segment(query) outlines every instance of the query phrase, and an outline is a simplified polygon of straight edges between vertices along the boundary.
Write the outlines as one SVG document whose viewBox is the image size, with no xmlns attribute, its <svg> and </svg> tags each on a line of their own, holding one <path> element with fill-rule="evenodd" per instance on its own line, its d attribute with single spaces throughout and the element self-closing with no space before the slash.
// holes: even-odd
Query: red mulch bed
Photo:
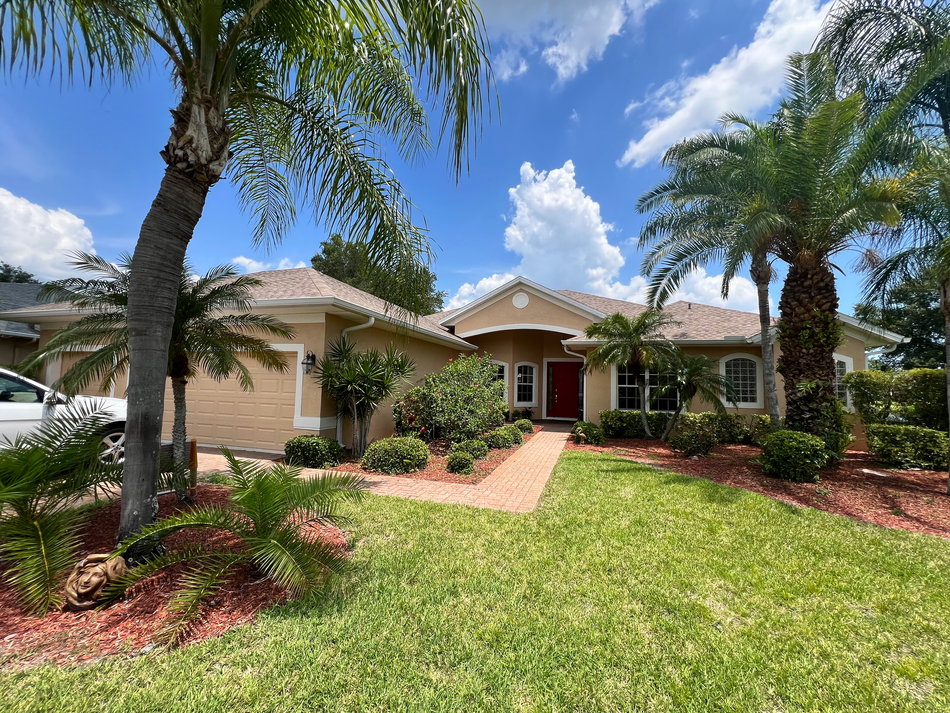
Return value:
<svg viewBox="0 0 950 713">
<path fill-rule="evenodd" d="M 749 461 L 762 452 L 755 446 L 721 445 L 713 450 L 711 457 L 692 459 L 673 454 L 667 443 L 635 439 L 609 439 L 604 447 L 579 446 L 571 442 L 566 448 L 604 452 L 640 462 L 756 492 L 789 504 L 812 507 L 820 510 L 887 527 L 941 536 L 950 539 L 950 498 L 947 494 L 947 472 L 890 470 L 882 468 L 865 452 L 849 451 L 837 470 L 821 470 L 819 483 L 793 483 L 766 476 L 758 465 Z M 866 470 L 885 475 L 874 475 Z"/>
<path fill-rule="evenodd" d="M 31 616 L 22 610 L 11 587 L 0 577 L 0 666 L 22 667 L 44 663 L 84 663 L 119 654 L 135 655 L 152 649 L 157 632 L 171 619 L 166 605 L 177 590 L 176 581 L 187 565 L 182 564 L 159 573 L 136 586 L 125 598 L 106 609 L 83 612 L 51 612 L 43 618 Z M 286 600 L 286 591 L 246 567 L 238 567 L 221 590 L 212 596 L 178 644 L 191 643 L 218 636 L 235 627 L 252 621 L 259 610 Z M 120 515 L 120 503 L 116 501 L 91 512 L 80 533 L 80 556 L 113 550 Z M 237 545 L 236 538 L 220 531 L 197 529 L 180 532 L 166 539 L 165 544 L 171 549 L 202 543 L 215 546 Z M 200 486 L 196 495 L 196 506 L 225 505 L 229 489 L 219 486 Z M 314 526 L 312 534 L 342 548 L 347 547 L 346 535 L 338 529 Z M 160 518 L 180 511 L 174 494 L 160 497 Z"/>
<path fill-rule="evenodd" d="M 474 473 L 466 475 L 447 472 L 447 456 L 452 443 L 447 440 L 437 440 L 428 443 L 431 456 L 426 468 L 411 473 L 391 474 L 395 477 L 473 485 L 480 483 L 516 451 L 518 447 L 501 450 L 490 450 L 486 458 L 476 461 Z M 333 467 L 333 470 L 362 473 L 372 475 L 390 475 L 368 470 L 362 467 L 359 459 L 348 457 L 341 464 Z M 544 427 L 535 426 L 534 433 L 524 435 L 523 440 L 525 444 Z"/>
</svg>

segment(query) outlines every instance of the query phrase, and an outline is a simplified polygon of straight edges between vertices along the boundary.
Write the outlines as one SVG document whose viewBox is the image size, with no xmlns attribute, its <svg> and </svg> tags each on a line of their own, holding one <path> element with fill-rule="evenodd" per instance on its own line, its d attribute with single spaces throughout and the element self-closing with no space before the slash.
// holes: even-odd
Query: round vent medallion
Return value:
<svg viewBox="0 0 950 713">
<path fill-rule="evenodd" d="M 523 292 L 519 292 L 514 295 L 512 299 L 512 303 L 516 308 L 521 309 L 525 308 L 529 303 L 529 296 Z"/>
</svg>

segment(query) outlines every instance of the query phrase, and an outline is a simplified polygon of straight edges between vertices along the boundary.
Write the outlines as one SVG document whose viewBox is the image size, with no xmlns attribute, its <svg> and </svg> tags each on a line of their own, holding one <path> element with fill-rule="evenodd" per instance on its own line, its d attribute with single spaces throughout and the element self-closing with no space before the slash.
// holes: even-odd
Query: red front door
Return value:
<svg viewBox="0 0 950 713">
<path fill-rule="evenodd" d="M 547 375 L 548 381 L 548 400 L 546 417 L 555 418 L 568 418 L 575 419 L 579 417 L 580 393 L 580 370 L 581 364 L 577 362 L 549 362 Z"/>
</svg>

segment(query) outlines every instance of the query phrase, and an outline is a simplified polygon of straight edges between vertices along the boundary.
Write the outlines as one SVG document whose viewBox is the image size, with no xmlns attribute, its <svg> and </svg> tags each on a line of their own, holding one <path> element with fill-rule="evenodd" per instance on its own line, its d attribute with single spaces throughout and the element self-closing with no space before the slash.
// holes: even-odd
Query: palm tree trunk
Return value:
<svg viewBox="0 0 950 713">
<path fill-rule="evenodd" d="M 179 503 L 188 503 L 192 501 L 188 491 L 188 481 L 186 475 L 188 458 L 186 454 L 186 392 L 187 380 L 181 377 L 171 377 L 174 406 L 174 420 L 172 433 L 174 466 L 173 475 L 173 484 Z"/>
<path fill-rule="evenodd" d="M 370 429 L 372 415 L 369 414 L 359 420 L 359 456 L 362 456 L 365 452 L 368 446 L 368 437 Z"/>
<path fill-rule="evenodd" d="M 652 439 L 654 437 L 650 429 L 646 411 L 647 402 L 646 401 L 646 388 L 644 376 L 642 373 L 637 377 L 637 385 L 640 397 L 641 405 L 640 411 L 645 437 Z"/>
<path fill-rule="evenodd" d="M 670 418 L 660 440 L 666 442 L 674 429 L 679 416 L 683 407 L 682 402 L 680 404 Z"/>
<path fill-rule="evenodd" d="M 203 211 L 209 184 L 170 166 L 166 170 L 158 193 L 143 223 L 131 265 L 127 320 L 129 335 L 129 379 L 127 400 L 126 447 L 121 502 L 121 517 L 118 535 L 119 543 L 155 520 L 158 511 L 157 486 L 165 386 L 168 367 L 168 350 L 174 318 L 178 287 L 186 249 Z"/>
<path fill-rule="evenodd" d="M 942 281 L 940 287 L 940 304 L 943 314 L 945 322 L 945 358 L 946 362 L 945 367 L 948 408 L 950 408 L 950 282 Z M 947 492 L 950 496 L 950 453 L 948 453 L 948 477 Z"/>
<path fill-rule="evenodd" d="M 771 323 L 769 299 L 769 286 L 771 279 L 771 268 L 768 263 L 767 257 L 764 253 L 753 257 L 750 273 L 757 290 L 761 345 L 763 368 L 763 380 L 765 392 L 767 410 L 773 431 L 778 430 L 781 424 L 781 416 L 779 407 L 775 366 L 774 348 L 771 337 Z"/>
<path fill-rule="evenodd" d="M 788 427 L 825 438 L 823 414 L 835 405 L 836 398 L 834 386 L 835 376 L 834 351 L 841 341 L 841 329 L 837 321 L 838 300 L 833 272 L 825 262 L 815 262 L 790 265 L 779 306 L 781 318 L 779 329 L 782 352 L 778 367 L 785 380 L 786 420 Z"/>
</svg>

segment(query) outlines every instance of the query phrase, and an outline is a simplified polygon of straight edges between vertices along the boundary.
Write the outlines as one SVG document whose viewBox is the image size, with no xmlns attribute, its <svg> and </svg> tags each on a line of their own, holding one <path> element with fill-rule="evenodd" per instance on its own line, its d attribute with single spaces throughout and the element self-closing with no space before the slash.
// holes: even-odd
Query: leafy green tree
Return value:
<svg viewBox="0 0 950 713">
<path fill-rule="evenodd" d="M 366 256 L 364 248 L 358 244 L 346 241 L 338 234 L 334 234 L 321 243 L 321 250 L 310 259 L 313 268 L 333 278 L 385 299 L 392 299 L 394 304 L 407 310 L 421 309 L 420 314 L 431 314 L 442 310 L 447 293 L 443 291 L 437 291 L 435 287 L 437 276 L 425 265 L 420 267 L 421 276 L 417 282 L 427 286 L 425 296 L 420 306 L 417 299 L 410 302 L 400 298 L 396 289 L 386 283 L 394 276 L 373 269 Z"/>
<path fill-rule="evenodd" d="M 35 284 L 40 282 L 35 279 L 34 275 L 24 270 L 20 267 L 11 265 L 5 262 L 0 262 L 0 282 L 11 283 L 28 283 Z"/>
<path fill-rule="evenodd" d="M 674 429 L 681 412 L 685 409 L 689 409 L 694 399 L 698 398 L 702 402 L 712 406 L 716 413 L 727 413 L 722 398 L 735 405 L 738 400 L 738 395 L 733 381 L 718 373 L 718 361 L 703 355 L 688 355 L 677 349 L 661 362 L 659 371 L 668 378 L 666 385 L 656 394 L 659 398 L 674 393 L 678 395 L 678 405 L 669 420 L 660 440 L 666 441 Z"/>
<path fill-rule="evenodd" d="M 883 305 L 873 302 L 863 302 L 855 305 L 855 316 L 867 323 L 910 337 L 910 342 L 898 345 L 893 351 L 879 354 L 873 358 L 882 368 L 889 370 L 901 370 L 921 368 L 941 368 L 946 364 L 945 335 L 945 320 L 940 308 L 940 294 L 935 285 L 919 279 L 911 279 L 886 292 L 886 301 Z"/>
<path fill-rule="evenodd" d="M 42 615 L 63 605 L 62 585 L 78 554 L 78 530 L 83 518 L 81 511 L 76 509 L 77 502 L 92 489 L 101 485 L 119 485 L 122 468 L 101 458 L 103 433 L 110 420 L 110 414 L 97 410 L 96 405 L 75 403 L 56 406 L 56 418 L 46 419 L 40 427 L 0 446 L 0 555 L 7 565 L 4 575 L 16 591 L 25 608 L 33 614 Z"/>
<path fill-rule="evenodd" d="M 661 364 L 671 362 L 677 356 L 677 347 L 664 336 L 664 330 L 677 324 L 671 316 L 659 310 L 649 309 L 632 318 L 619 313 L 609 315 L 599 322 L 588 326 L 584 331 L 588 339 L 601 342 L 587 357 L 584 368 L 589 372 L 595 369 L 604 370 L 610 366 L 626 366 L 634 370 L 636 382 L 639 392 L 641 405 L 646 405 L 646 383 L 645 378 L 647 370 L 659 371 Z M 652 438 L 645 407 L 640 409 L 643 428 L 647 438 Z"/>
<path fill-rule="evenodd" d="M 159 634 L 168 644 L 174 644 L 200 612 L 201 603 L 224 585 L 230 569 L 246 563 L 296 597 L 314 595 L 322 591 L 333 574 L 340 572 L 347 560 L 345 551 L 314 536 L 310 525 L 344 525 L 349 522 L 341 507 L 345 502 L 358 503 L 364 495 L 363 477 L 354 474 L 332 473 L 309 478 L 300 477 L 300 468 L 281 464 L 270 466 L 235 458 L 227 449 L 221 449 L 229 464 L 228 481 L 230 487 L 228 507 L 206 506 L 160 520 L 123 544 L 118 553 L 127 556 L 144 542 L 162 540 L 179 531 L 195 528 L 212 528 L 240 537 L 243 547 L 201 545 L 184 547 L 153 557 L 134 567 L 106 593 L 114 597 L 132 585 L 170 566 L 186 562 L 191 568 L 170 603 L 171 621 Z"/>
<path fill-rule="evenodd" d="M 283 372 L 288 369 L 285 356 L 259 335 L 286 339 L 293 336 L 293 329 L 269 315 L 252 314 L 250 302 L 253 289 L 263 283 L 258 279 L 239 274 L 234 266 L 224 265 L 212 269 L 202 277 L 195 276 L 187 261 L 181 271 L 166 374 L 171 379 L 174 402 L 173 449 L 176 466 L 176 491 L 181 499 L 186 499 L 187 488 L 180 465 L 186 462 L 186 386 L 202 372 L 217 380 L 236 377 L 245 392 L 253 389 L 252 377 L 241 357 L 250 358 L 269 370 Z M 72 365 L 53 387 L 73 395 L 98 382 L 103 391 L 109 391 L 129 367 L 129 334 L 127 324 L 127 309 L 133 260 L 125 253 L 115 265 L 101 257 L 79 252 L 71 264 L 77 269 L 95 276 L 91 279 L 75 277 L 49 283 L 42 288 L 41 296 L 54 301 L 67 301 L 86 314 L 59 331 L 40 349 L 29 356 L 22 366 L 26 369 L 36 369 L 78 348 L 100 347 Z"/>
<path fill-rule="evenodd" d="M 457 178 L 468 164 L 469 150 L 482 125 L 483 98 L 492 80 L 482 16 L 471 0 L 340 0 L 333 2 L 274 0 L 222 2 L 215 0 L 7 0 L 0 15 L 0 68 L 36 77 L 47 72 L 101 77 L 106 84 L 119 79 L 133 80 L 156 60 L 168 69 L 179 103 L 172 109 L 171 134 L 160 155 L 167 166 L 157 195 L 143 223 L 133 257 L 127 319 L 129 332 L 129 417 L 119 539 L 123 539 L 154 520 L 164 387 L 179 281 L 187 249 L 211 188 L 225 175 L 232 179 L 243 206 L 254 216 L 254 242 L 270 246 L 279 242 L 293 226 L 300 200 L 327 227 L 365 246 L 374 269 L 406 276 L 390 283 L 402 290 L 409 304 L 426 293 L 413 283 L 429 256 L 428 237 L 415 223 L 410 199 L 381 156 L 381 142 L 391 145 L 407 160 L 416 160 L 432 148 L 426 105 L 443 109 L 438 133 L 451 149 L 450 166 Z"/>
<path fill-rule="evenodd" d="M 383 353 L 375 349 L 360 352 L 344 335 L 330 345 L 316 367 L 316 377 L 324 391 L 336 404 L 338 415 L 352 419 L 352 455 L 359 457 L 364 454 L 368 445 L 368 436 L 372 417 L 382 402 L 396 395 L 399 385 L 410 378 L 415 370 L 415 365 L 407 354 L 396 349 L 391 342 Z"/>
</svg>

